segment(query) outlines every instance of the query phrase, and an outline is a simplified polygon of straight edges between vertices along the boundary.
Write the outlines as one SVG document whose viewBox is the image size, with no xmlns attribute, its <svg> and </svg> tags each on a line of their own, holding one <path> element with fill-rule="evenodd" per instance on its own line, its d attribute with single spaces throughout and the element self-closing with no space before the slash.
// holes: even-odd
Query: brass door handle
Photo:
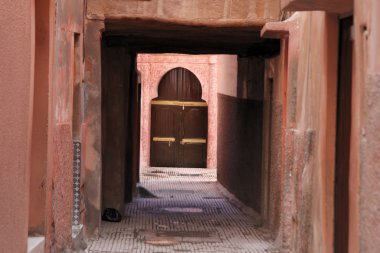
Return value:
<svg viewBox="0 0 380 253">
<path fill-rule="evenodd" d="M 156 142 L 168 142 L 168 146 L 171 147 L 171 143 L 174 142 L 175 142 L 175 138 L 173 137 L 153 137 L 153 141 Z"/>
<path fill-rule="evenodd" d="M 202 144 L 207 143 L 207 140 L 206 139 L 196 138 L 185 138 L 187 139 L 181 139 L 183 140 L 179 143 L 182 145 L 189 144 Z"/>
<path fill-rule="evenodd" d="M 156 142 L 175 142 L 175 138 L 173 137 L 153 137 L 153 141 Z"/>
</svg>

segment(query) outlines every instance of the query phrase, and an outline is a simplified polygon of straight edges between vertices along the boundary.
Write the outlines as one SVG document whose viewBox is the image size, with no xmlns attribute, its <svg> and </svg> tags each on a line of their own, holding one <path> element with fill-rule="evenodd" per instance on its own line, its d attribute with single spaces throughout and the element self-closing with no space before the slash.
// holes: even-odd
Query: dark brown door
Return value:
<svg viewBox="0 0 380 253">
<path fill-rule="evenodd" d="M 151 114 L 151 166 L 164 167 L 197 167 L 202 168 L 206 167 L 207 153 L 207 114 L 208 116 L 207 104 L 201 99 L 202 91 L 200 82 L 193 73 L 186 69 L 182 68 L 177 68 L 168 72 L 162 79 L 159 85 L 158 92 L 159 96 L 152 101 Z"/>
<path fill-rule="evenodd" d="M 206 167 L 207 153 L 207 146 L 206 142 L 207 130 L 207 107 L 187 107 L 182 111 L 181 128 L 182 132 L 179 133 L 180 139 L 180 145 L 179 149 L 180 153 L 178 164 L 182 164 L 183 167 L 187 167 L 192 168 L 192 167 L 199 168 Z"/>
<path fill-rule="evenodd" d="M 349 17 L 341 20 L 340 25 L 340 37 L 339 70 L 338 95 L 337 104 L 337 121 L 336 144 L 336 157 L 335 180 L 335 236 L 334 240 L 335 248 L 335 253 L 348 253 L 349 233 L 349 226 L 349 168 L 350 146 L 351 122 L 351 102 L 352 66 L 353 44 L 351 38 L 351 28 L 353 24 L 353 18 Z"/>
</svg>

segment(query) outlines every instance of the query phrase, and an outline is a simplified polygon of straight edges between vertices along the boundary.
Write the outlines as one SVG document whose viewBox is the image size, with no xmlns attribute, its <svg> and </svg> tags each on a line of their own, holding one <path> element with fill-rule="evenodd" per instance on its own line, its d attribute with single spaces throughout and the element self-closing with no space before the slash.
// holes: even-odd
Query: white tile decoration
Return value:
<svg viewBox="0 0 380 253">
<path fill-rule="evenodd" d="M 74 149 L 73 156 L 74 154 L 73 161 L 73 208 L 72 225 L 76 226 L 80 225 L 80 182 L 81 160 L 81 145 L 80 141 L 73 141 L 73 151 Z"/>
</svg>

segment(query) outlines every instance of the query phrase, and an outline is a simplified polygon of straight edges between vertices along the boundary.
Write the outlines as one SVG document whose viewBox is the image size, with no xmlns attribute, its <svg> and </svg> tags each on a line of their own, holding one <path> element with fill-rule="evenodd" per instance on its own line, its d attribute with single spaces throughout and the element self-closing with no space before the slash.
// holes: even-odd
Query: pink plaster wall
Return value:
<svg viewBox="0 0 380 253">
<path fill-rule="evenodd" d="M 287 79 L 283 83 L 283 107 L 282 152 L 281 170 L 283 184 L 284 198 L 281 203 L 280 226 L 279 235 L 284 245 L 294 252 L 320 252 L 326 253 L 333 252 L 333 229 L 335 146 L 336 100 L 338 49 L 338 19 L 336 15 L 319 12 L 304 12 L 295 14 L 285 23 L 289 32 L 289 38 L 283 41 L 287 48 L 283 48 L 281 55 L 287 62 L 277 62 L 276 71 L 284 72 Z M 272 172 L 278 169 L 272 166 Z M 274 207 L 277 211 L 279 207 Z"/>
<path fill-rule="evenodd" d="M 216 94 L 217 84 L 216 57 L 211 55 L 192 55 L 170 54 L 140 54 L 137 59 L 138 69 L 141 73 L 142 95 L 141 118 L 141 142 L 140 163 L 142 167 L 148 167 L 150 159 L 150 138 L 151 116 L 151 110 L 150 101 L 158 96 L 158 86 L 160 81 L 164 74 L 174 68 L 181 67 L 188 69 L 196 75 L 200 81 L 202 86 L 202 97 L 208 104 L 208 141 L 207 168 L 217 168 L 216 160 L 217 139 L 217 98 Z"/>
<path fill-rule="evenodd" d="M 34 1 L 22 0 L 3 0 L 0 5 L 0 121 L 0 193 L 1 212 L 0 217 L 0 253 L 24 253 L 27 249 L 28 223 L 29 185 L 30 154 L 33 101 L 34 59 Z"/>
<path fill-rule="evenodd" d="M 48 122 L 48 116 L 49 108 L 48 104 L 50 77 L 49 73 L 50 67 L 50 28 L 50 0 L 41 0 L 36 4 L 35 13 L 36 17 L 35 22 L 35 39 L 36 43 L 35 48 L 34 93 L 32 139 L 30 182 L 29 225 L 29 234 L 44 234 L 46 210 L 40 208 L 46 205 L 45 198 L 46 198 L 47 162 Z"/>
<path fill-rule="evenodd" d="M 72 164 L 73 166 L 72 143 L 72 124 L 74 73 L 75 69 L 74 64 L 74 33 L 81 35 L 80 44 L 82 44 L 84 0 L 74 1 L 68 0 L 58 1 L 52 0 L 56 3 L 52 5 L 52 10 L 55 16 L 52 20 L 52 28 L 54 32 L 52 40 L 52 57 L 50 61 L 51 67 L 51 82 L 49 92 L 50 96 L 49 101 L 48 166 L 46 184 L 47 193 L 46 202 L 46 229 L 45 231 L 46 243 L 45 251 L 59 252 L 72 247 L 71 227 L 72 223 L 73 183 Z M 80 59 L 77 64 L 82 65 L 84 60 Z"/>
<path fill-rule="evenodd" d="M 380 64 L 379 56 L 380 54 L 380 19 L 379 15 L 380 9 L 380 2 L 377 0 L 355 0 L 354 23 L 354 77 L 353 81 L 351 146 L 350 165 L 350 239 L 349 237 L 350 246 L 349 253 L 374 253 L 379 251 L 380 243 L 379 237 L 380 231 L 380 191 L 379 187 L 380 175 L 379 171 L 380 155 Z"/>
</svg>

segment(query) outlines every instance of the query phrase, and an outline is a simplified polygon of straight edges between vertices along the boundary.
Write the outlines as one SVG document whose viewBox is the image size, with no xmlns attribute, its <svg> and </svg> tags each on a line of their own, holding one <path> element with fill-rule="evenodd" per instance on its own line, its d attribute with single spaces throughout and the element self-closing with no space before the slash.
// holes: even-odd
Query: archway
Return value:
<svg viewBox="0 0 380 253">
<path fill-rule="evenodd" d="M 156 167 L 172 167 L 205 168 L 207 161 L 207 137 L 208 107 L 206 102 L 202 98 L 202 87 L 200 82 L 196 76 L 190 71 L 184 68 L 174 68 L 165 74 L 161 80 L 158 87 L 158 97 L 151 101 L 151 148 L 150 165 Z"/>
</svg>

